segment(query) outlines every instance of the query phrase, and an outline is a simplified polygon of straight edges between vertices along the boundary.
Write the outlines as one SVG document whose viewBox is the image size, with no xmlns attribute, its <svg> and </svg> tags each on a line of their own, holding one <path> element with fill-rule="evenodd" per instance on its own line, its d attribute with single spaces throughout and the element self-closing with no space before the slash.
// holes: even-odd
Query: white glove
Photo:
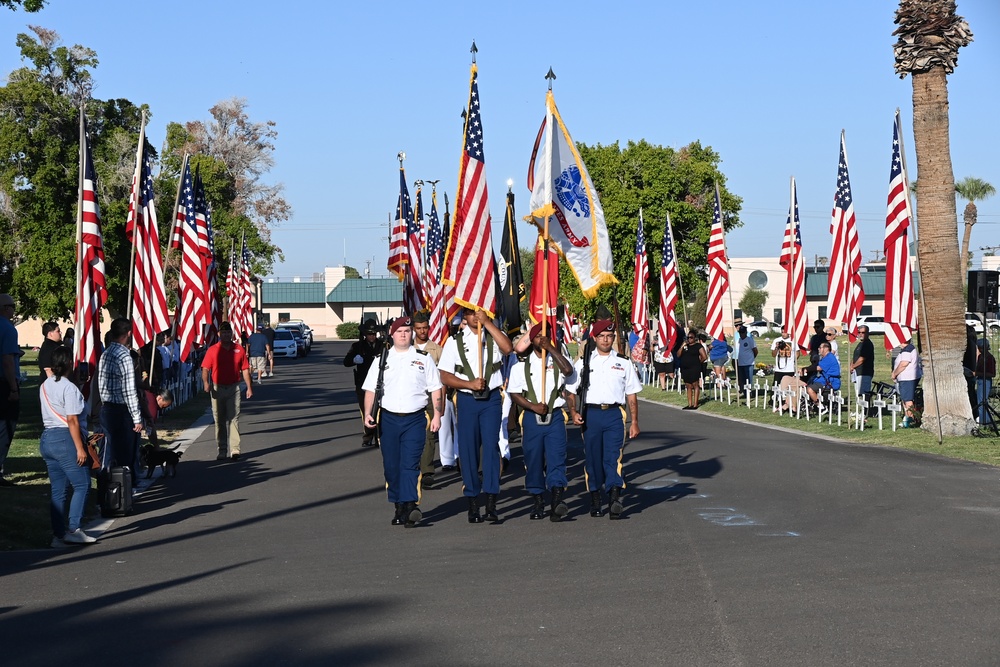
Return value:
<svg viewBox="0 0 1000 667">
<path fill-rule="evenodd" d="M 357 366 L 364 363 L 364 358 L 360 355 L 356 355 L 354 358 L 354 362 Z"/>
</svg>

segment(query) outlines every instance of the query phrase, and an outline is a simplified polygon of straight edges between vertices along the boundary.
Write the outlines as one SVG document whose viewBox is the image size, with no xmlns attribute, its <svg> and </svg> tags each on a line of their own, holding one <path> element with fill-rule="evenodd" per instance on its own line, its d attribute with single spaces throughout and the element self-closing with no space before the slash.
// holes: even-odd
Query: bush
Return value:
<svg viewBox="0 0 1000 667">
<path fill-rule="evenodd" d="M 360 323 L 356 322 L 346 322 L 336 327 L 336 333 L 339 339 L 344 340 L 356 340 L 360 338 Z"/>
</svg>

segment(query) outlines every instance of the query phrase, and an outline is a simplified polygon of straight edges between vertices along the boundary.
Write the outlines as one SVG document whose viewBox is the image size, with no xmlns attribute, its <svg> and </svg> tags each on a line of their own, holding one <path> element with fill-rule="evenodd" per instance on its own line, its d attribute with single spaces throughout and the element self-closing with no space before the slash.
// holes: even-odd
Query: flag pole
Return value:
<svg viewBox="0 0 1000 667">
<path fill-rule="evenodd" d="M 911 201 L 911 195 L 910 191 L 899 108 L 897 108 L 895 115 L 900 154 L 902 165 L 905 202 L 913 230 L 913 241 L 916 251 L 914 255 L 914 268 L 920 287 L 918 292 L 920 315 L 923 326 L 923 334 L 921 338 L 926 337 L 926 344 L 930 369 L 931 380 L 934 387 L 934 396 L 935 410 L 937 417 L 938 445 L 943 444 L 943 428 L 938 397 L 938 389 L 929 327 L 923 292 L 923 284 L 920 269 L 920 257 L 917 224 Z"/>
<path fill-rule="evenodd" d="M 77 330 L 81 329 L 82 316 L 81 311 L 82 305 L 80 296 L 83 277 L 82 234 L 84 195 L 84 187 L 86 164 L 86 142 L 84 104 L 80 103 L 79 148 L 78 203 L 76 221 L 76 249 L 77 253 L 76 270 L 76 283 L 77 287 L 76 302 L 74 310 L 74 325 Z M 74 335 L 73 348 L 73 364 L 75 369 L 79 364 L 78 358 L 81 334 Z"/>
<path fill-rule="evenodd" d="M 727 291 L 730 304 L 730 312 L 733 329 L 734 342 L 738 342 L 735 321 L 733 315 L 735 311 L 732 298 L 732 283 L 729 279 L 730 269 L 724 224 L 722 224 L 722 211 L 721 196 L 717 180 L 714 183 L 716 198 L 719 203 L 720 221 L 722 232 L 723 246 L 726 258 L 727 280 L 729 284 Z M 739 380 L 738 363 L 738 359 L 732 359 L 732 363 L 736 376 L 737 384 Z M 739 386 L 737 386 L 737 404 L 739 405 L 741 395 Z"/>
<path fill-rule="evenodd" d="M 669 210 L 667 212 L 667 224 L 669 233 L 671 248 L 673 249 L 675 260 L 675 264 L 677 268 L 676 277 L 684 321 L 685 332 L 687 331 L 688 317 L 682 282 L 679 270 L 679 263 L 676 259 L 678 255 L 678 250 L 675 244 Z"/>
<path fill-rule="evenodd" d="M 138 234 L 139 196 L 141 189 L 140 179 L 145 136 L 146 113 L 143 109 L 141 116 L 141 123 L 137 151 L 136 166 L 134 174 L 133 189 L 131 193 L 134 219 L 130 257 L 130 265 L 129 284 L 126 314 L 128 318 L 132 319 L 134 304 L 134 292 L 133 288 L 135 268 L 136 243 Z"/>
<path fill-rule="evenodd" d="M 795 348 L 799 348 L 798 339 L 797 322 L 795 308 L 795 267 L 799 258 L 796 254 L 795 233 L 795 177 L 790 176 L 790 202 L 787 235 L 789 232 L 791 251 L 790 263 L 787 268 L 786 289 L 789 307 L 789 328 Z M 797 356 L 801 355 L 801 349 L 798 349 Z"/>
<path fill-rule="evenodd" d="M 543 281 L 542 314 L 542 325 L 541 332 L 543 336 L 547 336 L 548 318 L 548 298 L 549 284 L 548 280 L 549 262 L 549 234 L 550 214 L 546 213 L 544 220 L 542 240 L 543 244 Z M 547 354 L 543 347 L 541 361 L 542 382 L 540 398 L 547 404 L 546 396 Z M 552 95 L 552 82 L 557 78 L 551 66 L 544 78 L 548 84 L 548 94 Z M 549 129 L 550 135 L 554 130 L 550 125 Z M 512 219 L 511 224 L 515 224 Z"/>
<path fill-rule="evenodd" d="M 180 205 L 180 201 L 183 184 L 183 176 L 189 160 L 189 154 L 185 151 L 183 154 L 181 169 L 179 175 L 176 191 L 174 211 L 174 224 L 170 227 L 173 229 L 176 225 L 176 212 Z M 169 263 L 170 254 L 173 246 L 172 242 L 168 241 L 166 249 L 166 254 L 164 260 L 164 267 Z M 172 230 L 171 237 L 174 234 Z"/>
<path fill-rule="evenodd" d="M 842 268 L 840 279 L 842 284 L 837 287 L 847 297 L 846 310 L 844 311 L 845 319 L 849 320 L 853 311 L 854 301 L 853 278 L 848 274 L 847 269 L 850 265 L 850 253 L 848 245 L 848 236 L 846 228 L 841 224 L 841 235 L 839 247 L 843 256 L 838 261 Z M 847 333 L 847 362 L 849 369 L 853 362 L 851 351 L 852 335 L 851 327 L 853 323 L 848 321 L 843 323 Z M 848 163 L 845 137 L 846 133 L 842 128 L 841 137 L 841 148 L 843 152 L 845 167 Z M 848 389 L 847 394 L 848 412 L 850 416 L 852 403 L 852 394 Z M 850 373 L 848 373 L 848 380 L 853 385 L 854 383 Z M 860 384 L 855 386 L 856 392 L 860 388 Z M 838 239 L 834 238 L 835 244 Z"/>
</svg>

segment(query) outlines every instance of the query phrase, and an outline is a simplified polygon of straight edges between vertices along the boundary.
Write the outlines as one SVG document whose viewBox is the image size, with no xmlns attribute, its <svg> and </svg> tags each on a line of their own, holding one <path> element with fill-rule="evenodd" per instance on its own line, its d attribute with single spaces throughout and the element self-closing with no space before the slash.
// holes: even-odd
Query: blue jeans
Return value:
<svg viewBox="0 0 1000 667">
<path fill-rule="evenodd" d="M 976 383 L 979 412 L 976 416 L 977 420 L 980 424 L 992 424 L 993 421 L 986 408 L 986 402 L 992 390 L 992 379 L 987 379 L 977 378 Z"/>
<path fill-rule="evenodd" d="M 50 510 L 52 530 L 55 537 L 62 538 L 67 531 L 76 531 L 80 526 L 90 485 L 90 473 L 88 468 L 77 464 L 77 452 L 68 428 L 45 428 L 40 439 L 40 452 L 46 464 L 51 485 L 51 501 Z M 67 492 L 71 486 L 72 490 L 67 523 L 65 508 Z"/>
</svg>

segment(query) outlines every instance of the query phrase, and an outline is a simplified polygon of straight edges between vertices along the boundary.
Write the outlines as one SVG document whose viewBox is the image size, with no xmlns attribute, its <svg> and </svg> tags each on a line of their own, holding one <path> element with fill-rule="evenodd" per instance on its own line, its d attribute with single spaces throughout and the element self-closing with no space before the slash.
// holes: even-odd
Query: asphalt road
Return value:
<svg viewBox="0 0 1000 667">
<path fill-rule="evenodd" d="M 424 493 L 425 524 L 412 530 L 390 526 L 378 450 L 361 449 L 351 372 L 340 365 L 346 343 L 319 343 L 308 358 L 280 363 L 277 375 L 243 405 L 244 460 L 217 463 L 209 429 L 186 452 L 175 479 L 160 480 L 140 499 L 136 516 L 116 521 L 98 544 L 68 552 L 50 550 L 0 554 L 0 654 L 5 665 L 556 665 L 1000 665 L 1000 530 L 1000 469 L 924 455 L 829 442 L 646 403 L 640 406 L 643 434 L 626 449 L 626 517 L 617 522 L 589 517 L 583 495 L 582 453 L 577 430 L 570 431 L 570 519 L 560 523 L 529 520 L 530 500 L 523 490 L 518 449 L 502 488 L 500 525 L 468 525 L 457 475 L 440 477 L 442 488 Z"/>
</svg>

